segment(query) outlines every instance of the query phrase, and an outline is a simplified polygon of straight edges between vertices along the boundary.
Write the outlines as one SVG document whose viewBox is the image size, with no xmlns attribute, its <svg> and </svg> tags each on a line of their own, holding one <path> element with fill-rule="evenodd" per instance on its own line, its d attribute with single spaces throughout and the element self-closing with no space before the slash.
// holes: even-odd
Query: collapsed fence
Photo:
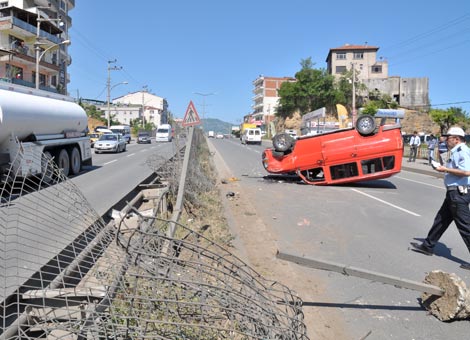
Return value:
<svg viewBox="0 0 470 340">
<path fill-rule="evenodd" d="M 39 159 L 49 171 L 34 179 L 26 179 L 14 173 L 7 173 L 1 192 L 0 220 L 2 303 L 0 339 L 272 339 L 307 339 L 302 310 L 302 301 L 283 284 L 265 279 L 237 257 L 199 232 L 177 222 L 174 235 L 167 234 L 171 224 L 168 209 L 175 194 L 174 180 L 181 175 L 181 159 L 177 156 L 162 166 L 157 166 L 157 158 L 149 159 L 148 164 L 159 174 L 160 182 L 146 186 L 141 202 L 118 213 L 108 224 L 94 211 L 80 191 L 72 182 L 64 178 L 52 159 Z M 205 141 L 200 131 L 195 130 L 194 140 L 197 145 L 191 149 L 191 175 L 188 179 L 189 196 L 211 182 L 201 178 L 197 155 Z"/>
</svg>

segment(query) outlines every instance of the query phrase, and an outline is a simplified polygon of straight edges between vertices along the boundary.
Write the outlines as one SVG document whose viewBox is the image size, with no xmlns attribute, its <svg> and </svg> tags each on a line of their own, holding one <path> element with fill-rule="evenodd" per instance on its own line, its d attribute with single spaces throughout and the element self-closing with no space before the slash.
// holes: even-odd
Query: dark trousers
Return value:
<svg viewBox="0 0 470 340">
<path fill-rule="evenodd" d="M 411 146 L 410 147 L 410 154 L 409 159 L 410 163 L 412 161 L 414 162 L 416 158 L 417 152 L 417 146 L 413 145 Z"/>
<path fill-rule="evenodd" d="M 470 192 L 466 194 L 461 194 L 456 190 L 451 191 L 447 191 L 445 199 L 435 218 L 434 222 L 423 245 L 428 248 L 432 249 L 436 244 L 451 223 L 451 222 L 455 222 L 459 232 L 467 247 L 470 253 L 470 211 L 469 207 L 470 199 Z"/>
</svg>

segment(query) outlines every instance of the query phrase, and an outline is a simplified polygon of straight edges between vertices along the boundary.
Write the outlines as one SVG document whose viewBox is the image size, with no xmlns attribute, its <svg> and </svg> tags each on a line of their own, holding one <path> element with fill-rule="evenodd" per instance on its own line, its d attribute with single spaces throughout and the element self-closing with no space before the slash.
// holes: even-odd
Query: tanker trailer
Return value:
<svg viewBox="0 0 470 340">
<path fill-rule="evenodd" d="M 92 160 L 90 142 L 87 133 L 87 116 L 85 111 L 78 105 L 73 102 L 0 89 L 0 168 L 2 175 L 12 164 L 12 171 L 22 177 L 41 174 L 46 171 L 44 159 L 52 158 L 57 165 L 61 168 L 65 176 L 71 174 L 75 175 L 79 173 L 83 165 L 92 165 Z M 12 161 L 19 156 L 20 160 Z"/>
</svg>

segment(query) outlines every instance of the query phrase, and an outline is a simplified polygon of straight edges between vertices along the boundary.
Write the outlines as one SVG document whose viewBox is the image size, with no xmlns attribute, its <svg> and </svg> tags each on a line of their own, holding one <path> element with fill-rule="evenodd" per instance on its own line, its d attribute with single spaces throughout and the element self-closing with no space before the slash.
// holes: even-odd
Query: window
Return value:
<svg viewBox="0 0 470 340">
<path fill-rule="evenodd" d="M 346 66 L 336 66 L 336 72 L 334 73 L 338 74 L 341 74 L 347 71 Z"/>
<path fill-rule="evenodd" d="M 55 87 L 57 86 L 57 76 L 52 76 L 51 79 L 51 85 Z"/>
<path fill-rule="evenodd" d="M 363 52 L 354 52 L 353 58 L 356 59 L 364 59 L 364 55 Z"/>
<path fill-rule="evenodd" d="M 375 74 L 382 73 L 382 65 L 373 65 L 371 71 L 373 73 L 377 73 Z"/>
<path fill-rule="evenodd" d="M 345 60 L 346 58 L 346 53 L 344 52 L 340 52 L 336 54 L 336 59 L 339 60 Z"/>
<path fill-rule="evenodd" d="M 7 7 L 8 7 L 8 1 L 4 1 L 0 2 L 0 8 Z"/>
</svg>

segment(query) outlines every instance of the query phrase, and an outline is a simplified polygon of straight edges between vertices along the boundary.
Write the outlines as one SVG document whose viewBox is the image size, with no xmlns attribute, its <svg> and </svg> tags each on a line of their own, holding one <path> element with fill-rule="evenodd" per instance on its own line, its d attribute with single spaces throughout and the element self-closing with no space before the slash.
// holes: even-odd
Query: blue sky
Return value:
<svg viewBox="0 0 470 340">
<path fill-rule="evenodd" d="M 366 44 L 379 47 L 378 56 L 389 61 L 389 74 L 404 77 L 429 77 L 430 102 L 438 108 L 457 106 L 470 113 L 470 2 L 466 0 L 431 1 L 427 0 L 396 0 L 391 2 L 338 0 L 334 1 L 295 0 L 285 1 L 259 0 L 134 0 L 77 0 L 75 8 L 69 12 L 73 23 L 70 31 L 72 64 L 69 70 L 71 81 L 68 88 L 71 95 L 85 98 L 106 100 L 106 88 L 108 60 L 118 59 L 114 66 L 120 66 L 123 70 L 111 71 L 111 86 L 127 80 L 128 84 L 113 87 L 111 98 L 141 90 L 146 84 L 151 92 L 168 100 L 170 110 L 175 117 L 183 117 L 190 100 L 194 103 L 201 117 L 205 102 L 205 117 L 216 118 L 238 125 L 243 116 L 251 112 L 253 81 L 261 74 L 274 77 L 294 76 L 300 69 L 300 61 L 311 56 L 315 68 L 326 68 L 325 60 L 330 49 L 347 44 L 361 45 Z M 203 97 L 193 93 L 215 94 Z"/>
</svg>

